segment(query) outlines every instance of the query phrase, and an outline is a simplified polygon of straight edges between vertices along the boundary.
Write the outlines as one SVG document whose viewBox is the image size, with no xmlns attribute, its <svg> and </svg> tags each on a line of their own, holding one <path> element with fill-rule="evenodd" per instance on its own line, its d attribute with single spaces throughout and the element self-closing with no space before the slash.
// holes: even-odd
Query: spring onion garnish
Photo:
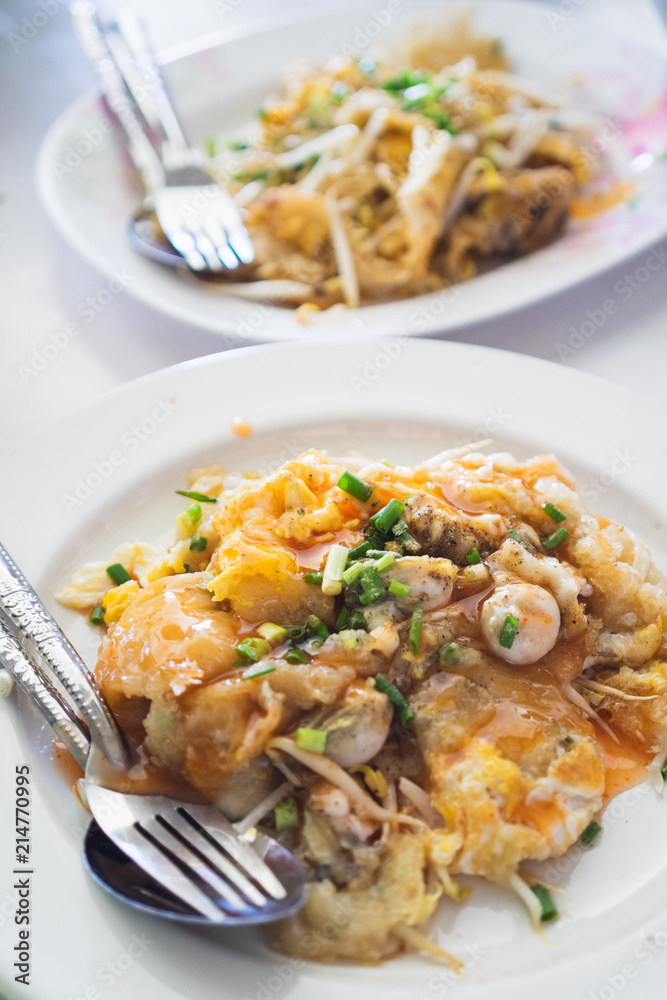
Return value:
<svg viewBox="0 0 667 1000">
<path fill-rule="evenodd" d="M 461 660 L 461 652 L 465 649 L 465 645 L 452 640 L 441 647 L 438 654 L 440 661 L 447 665 L 451 666 L 459 664 Z"/>
<path fill-rule="evenodd" d="M 359 600 L 362 605 L 368 605 L 376 603 L 384 599 L 385 595 L 385 590 L 377 570 L 374 566 L 364 566 L 358 575 L 358 579 L 362 588 Z"/>
<path fill-rule="evenodd" d="M 543 885 L 535 884 L 530 887 L 533 892 L 537 897 L 542 907 L 541 921 L 546 922 L 554 919 L 557 915 L 557 910 L 550 895 L 548 890 Z"/>
<path fill-rule="evenodd" d="M 343 575 L 343 580 L 346 586 L 350 586 L 357 578 L 363 569 L 363 562 L 357 561 L 348 566 Z"/>
<path fill-rule="evenodd" d="M 551 502 L 548 502 L 543 505 L 543 509 L 548 516 L 557 523 L 564 521 L 568 516 L 561 511 Z"/>
<path fill-rule="evenodd" d="M 383 675 L 379 674 L 374 677 L 375 686 L 386 695 L 398 711 L 401 722 L 406 727 L 412 725 L 414 718 L 414 714 L 410 708 L 408 702 L 400 691 L 390 682 Z"/>
<path fill-rule="evenodd" d="M 280 645 L 284 642 L 287 636 L 287 630 L 283 627 L 271 622 L 267 622 L 260 625 L 257 629 L 260 636 L 268 642 L 273 647 Z"/>
<path fill-rule="evenodd" d="M 581 843 L 585 845 L 591 845 L 601 831 L 601 826 L 595 821 L 591 821 L 581 834 L 580 839 Z"/>
<path fill-rule="evenodd" d="M 349 609 L 344 604 L 334 624 L 334 630 L 338 632 L 348 627 L 350 616 Z"/>
<path fill-rule="evenodd" d="M 307 571 L 305 574 L 305 583 L 313 585 L 321 586 L 323 578 L 323 574 L 321 572 L 313 571 Z"/>
<path fill-rule="evenodd" d="M 307 617 L 306 627 L 310 635 L 319 637 L 324 642 L 330 635 L 328 628 L 318 616 L 312 614 Z"/>
<path fill-rule="evenodd" d="M 131 580 L 132 578 L 120 562 L 109 566 L 105 569 L 107 574 L 114 584 L 118 586 Z"/>
<path fill-rule="evenodd" d="M 568 735 L 564 737 L 564 742 L 570 744 L 574 743 L 573 737 L 568 734 Z"/>
<path fill-rule="evenodd" d="M 518 630 L 518 620 L 510 614 L 508 614 L 505 619 L 499 638 L 499 642 L 501 646 L 508 649 L 511 648 L 515 640 Z"/>
<path fill-rule="evenodd" d="M 518 532 L 514 529 L 510 529 L 508 532 L 508 536 L 514 540 L 522 546 L 522 547 L 526 548 L 528 547 L 525 541 Z"/>
<path fill-rule="evenodd" d="M 339 544 L 333 544 L 329 551 L 323 575 L 321 587 L 324 594 L 335 596 L 341 593 L 343 586 L 343 575 L 347 562 L 349 550 L 345 547 Z"/>
<path fill-rule="evenodd" d="M 392 498 L 387 505 L 370 518 L 370 523 L 378 533 L 385 535 L 389 534 L 392 528 L 401 517 L 405 508 L 405 504 L 397 499 Z"/>
<path fill-rule="evenodd" d="M 275 825 L 277 831 L 281 831 L 297 827 L 299 822 L 297 806 L 293 799 L 290 799 L 277 804 L 274 808 Z"/>
<path fill-rule="evenodd" d="M 208 539 L 203 536 L 193 536 L 190 541 L 189 549 L 193 551 L 200 552 L 204 551 L 207 547 L 208 543 Z"/>
<path fill-rule="evenodd" d="M 181 516 L 185 525 L 194 528 L 201 519 L 202 515 L 201 505 L 197 502 L 194 502 L 187 507 Z"/>
<path fill-rule="evenodd" d="M 660 772 L 663 778 L 663 780 L 667 782 L 667 760 L 665 760 L 665 761 L 661 768 L 661 772 Z"/>
<path fill-rule="evenodd" d="M 276 664 L 261 664 L 261 663 L 252 666 L 242 673 L 243 680 L 249 680 L 261 677 L 276 671 Z"/>
<path fill-rule="evenodd" d="M 350 562 L 361 558 L 373 547 L 371 540 L 369 539 L 349 550 L 349 558 Z"/>
<path fill-rule="evenodd" d="M 360 479 L 350 472 L 346 470 L 336 484 L 340 489 L 359 501 L 365 502 L 369 500 L 374 490 L 374 487 Z"/>
<path fill-rule="evenodd" d="M 237 654 L 246 660 L 255 663 L 272 651 L 268 640 L 261 638 L 246 638 L 236 648 Z"/>
<path fill-rule="evenodd" d="M 395 580 L 391 580 L 388 587 L 389 593 L 402 598 L 407 597 L 410 591 L 410 586 Z"/>
<path fill-rule="evenodd" d="M 288 651 L 285 656 L 286 663 L 294 664 L 303 664 L 309 662 L 309 657 L 303 650 L 296 648 Z"/>
<path fill-rule="evenodd" d="M 368 624 L 362 611 L 356 609 L 350 616 L 347 627 L 351 630 L 361 630 L 368 631 Z"/>
<path fill-rule="evenodd" d="M 95 625 L 99 625 L 104 622 L 105 612 L 104 608 L 100 605 L 96 605 L 92 610 L 89 619 L 90 622 Z"/>
<path fill-rule="evenodd" d="M 217 499 L 196 491 L 187 491 L 177 490 L 176 493 L 198 502 L 211 503 L 217 503 Z"/>
<path fill-rule="evenodd" d="M 411 620 L 409 635 L 409 644 L 413 655 L 417 656 L 421 636 L 423 620 L 423 609 L 420 605 L 416 605 L 413 610 Z"/>
<path fill-rule="evenodd" d="M 466 559 L 469 565 L 475 565 L 481 563 L 481 556 L 477 548 L 473 546 L 466 554 Z"/>
<path fill-rule="evenodd" d="M 396 557 L 393 552 L 385 552 L 376 562 L 375 568 L 378 573 L 381 573 L 390 568 L 394 564 Z"/>
<path fill-rule="evenodd" d="M 415 554 L 421 551 L 422 545 L 407 531 L 407 524 L 401 517 L 392 528 L 391 532 L 395 539 L 401 546 L 404 552 Z"/>
<path fill-rule="evenodd" d="M 324 752 L 327 738 L 327 732 L 323 730 L 319 730 L 300 727 L 296 731 L 295 744 L 300 749 L 321 754 Z"/>
<path fill-rule="evenodd" d="M 559 545 L 563 543 L 566 539 L 570 537 L 570 532 L 561 526 L 549 536 L 543 540 L 543 547 L 549 551 L 553 550 Z"/>
<path fill-rule="evenodd" d="M 286 638 L 292 643 L 297 643 L 303 640 L 307 637 L 307 629 L 302 626 L 291 626 L 286 628 Z"/>
</svg>

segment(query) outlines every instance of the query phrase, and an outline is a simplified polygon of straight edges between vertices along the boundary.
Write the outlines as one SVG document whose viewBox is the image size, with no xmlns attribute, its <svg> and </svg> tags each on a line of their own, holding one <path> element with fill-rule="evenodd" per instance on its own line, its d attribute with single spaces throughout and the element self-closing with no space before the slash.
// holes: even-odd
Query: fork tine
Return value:
<svg viewBox="0 0 667 1000">
<path fill-rule="evenodd" d="M 241 262 L 245 264 L 249 264 L 253 262 L 255 258 L 254 248 L 244 224 L 240 223 L 227 229 L 227 236 L 230 245 Z"/>
<path fill-rule="evenodd" d="M 285 898 L 286 894 L 285 888 L 270 868 L 259 856 L 250 844 L 240 838 L 230 823 L 214 807 L 189 805 L 179 806 L 177 811 L 188 823 L 191 829 L 203 828 L 209 836 L 215 840 L 219 848 L 227 854 L 256 882 L 275 899 Z"/>
<path fill-rule="evenodd" d="M 224 923 L 225 911 L 218 905 L 184 873 L 181 867 L 162 849 L 156 846 L 135 827 L 130 827 L 122 832 L 122 837 L 117 834 L 115 839 L 119 847 L 140 867 L 192 909 L 216 923 Z"/>
<path fill-rule="evenodd" d="M 160 814 L 155 818 L 163 829 L 178 840 L 183 851 L 181 857 L 197 870 L 201 877 L 216 884 L 221 874 L 227 883 L 232 883 L 235 891 L 242 893 L 255 907 L 263 907 L 267 902 L 267 897 L 246 877 L 246 873 L 227 857 L 203 835 L 196 836 L 193 827 L 179 814 L 180 810 L 173 810 L 166 815 Z"/>
<path fill-rule="evenodd" d="M 195 242 L 195 245 L 206 261 L 208 268 L 213 271 L 218 272 L 223 270 L 224 266 L 219 256 L 213 243 L 202 227 L 191 230 L 191 234 Z"/>
<path fill-rule="evenodd" d="M 189 267 L 195 271 L 202 271 L 207 269 L 207 262 L 204 256 L 199 251 L 191 234 L 181 229 L 168 227 L 161 219 L 161 225 L 169 241 L 174 247 L 184 258 Z"/>
<path fill-rule="evenodd" d="M 208 212 L 203 222 L 204 230 L 207 235 L 213 244 L 220 259 L 225 267 L 230 270 L 237 269 L 239 262 L 237 257 L 230 247 L 227 236 L 216 213 Z"/>
</svg>

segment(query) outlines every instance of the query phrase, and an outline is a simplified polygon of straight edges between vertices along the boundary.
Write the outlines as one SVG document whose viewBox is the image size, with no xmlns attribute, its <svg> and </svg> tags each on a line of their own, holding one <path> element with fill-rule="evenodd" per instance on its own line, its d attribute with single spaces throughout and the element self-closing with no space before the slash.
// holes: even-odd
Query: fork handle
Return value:
<svg viewBox="0 0 667 1000">
<path fill-rule="evenodd" d="M 60 629 L 5 548 L 0 543 L 0 607 L 20 634 L 35 645 L 41 655 L 68 692 L 87 724 L 93 738 L 114 766 L 123 767 L 128 763 L 130 756 L 126 740 L 115 719 L 91 672 Z"/>
<path fill-rule="evenodd" d="M 0 621 L 0 663 L 9 673 L 39 711 L 56 735 L 66 747 L 81 767 L 85 770 L 90 744 L 88 734 L 84 723 L 74 715 L 69 706 L 59 694 L 50 682 L 35 665 L 6 626 Z"/>
<path fill-rule="evenodd" d="M 167 152 L 176 162 L 189 162 L 195 154 L 188 143 L 164 83 L 162 73 L 151 47 L 141 20 L 133 9 L 123 8 L 111 30 L 125 47 L 136 73 L 123 73 L 123 65 L 119 60 L 119 67 L 126 85 L 140 106 L 146 118 L 160 127 L 166 138 L 169 148 Z"/>
<path fill-rule="evenodd" d="M 142 176 L 146 188 L 152 192 L 164 184 L 164 172 L 160 159 L 141 121 L 141 110 L 125 83 L 116 60 L 97 17 L 94 4 L 85 0 L 76 0 L 69 8 L 75 31 L 86 56 L 96 72 L 103 93 L 110 108 L 126 133 L 130 156 Z"/>
</svg>

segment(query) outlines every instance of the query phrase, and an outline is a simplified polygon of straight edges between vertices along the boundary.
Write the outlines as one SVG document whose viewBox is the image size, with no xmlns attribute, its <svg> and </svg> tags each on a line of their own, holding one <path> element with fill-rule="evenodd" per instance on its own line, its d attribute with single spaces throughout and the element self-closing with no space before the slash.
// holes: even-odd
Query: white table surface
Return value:
<svg viewBox="0 0 667 1000">
<path fill-rule="evenodd" d="M 221 339 L 155 313 L 123 292 L 38 377 L 24 383 L 19 368 L 76 314 L 76 306 L 103 286 L 103 279 L 74 253 L 54 229 L 38 201 L 34 181 L 34 163 L 42 137 L 57 115 L 94 82 L 74 39 L 64 3 L 30 42 L 14 52 L 7 35 L 20 30 L 23 18 L 39 9 L 37 0 L 4 0 L 0 9 L 0 281 L 3 308 L 0 317 L 0 455 L 43 426 L 126 381 L 170 364 L 221 350 Z M 589 339 L 564 363 L 636 390 L 667 412 L 667 292 L 663 270 L 658 271 Z M 504 348 L 558 361 L 558 346 L 606 299 L 615 297 L 614 284 L 640 267 L 648 256 L 648 250 L 626 264 L 568 292 L 514 314 L 451 334 L 450 339 Z M 165 48 L 191 37 L 254 20 L 283 6 L 309 7 L 307 0 L 226 0 L 142 0 L 133 4 L 146 16 L 160 45 Z M 656 1000 L 664 995 L 667 950 L 659 948 L 645 970 L 630 946 L 619 949 L 617 966 L 609 969 L 610 980 L 584 977 L 571 992 L 582 1000 L 607 1000 L 621 992 L 630 1000 Z M 626 19 L 628 32 L 663 31 L 649 0 L 586 0 L 587 4 L 605 2 L 605 16 Z M 628 963 L 642 975 L 625 977 Z M 59 0 L 43 0 L 51 11 Z"/>
</svg>

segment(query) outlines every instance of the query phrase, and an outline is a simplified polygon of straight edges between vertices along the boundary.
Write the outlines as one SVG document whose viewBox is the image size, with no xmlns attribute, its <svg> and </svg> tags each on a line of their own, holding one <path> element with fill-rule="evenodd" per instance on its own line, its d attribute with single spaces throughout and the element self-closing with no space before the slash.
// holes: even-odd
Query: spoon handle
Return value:
<svg viewBox="0 0 667 1000">
<path fill-rule="evenodd" d="M 92 739 L 116 767 L 125 766 L 130 756 L 126 741 L 93 675 L 58 626 L 7 551 L 0 543 L 0 608 L 22 637 L 34 643 L 38 651 L 68 693 L 88 725 Z"/>
</svg>

